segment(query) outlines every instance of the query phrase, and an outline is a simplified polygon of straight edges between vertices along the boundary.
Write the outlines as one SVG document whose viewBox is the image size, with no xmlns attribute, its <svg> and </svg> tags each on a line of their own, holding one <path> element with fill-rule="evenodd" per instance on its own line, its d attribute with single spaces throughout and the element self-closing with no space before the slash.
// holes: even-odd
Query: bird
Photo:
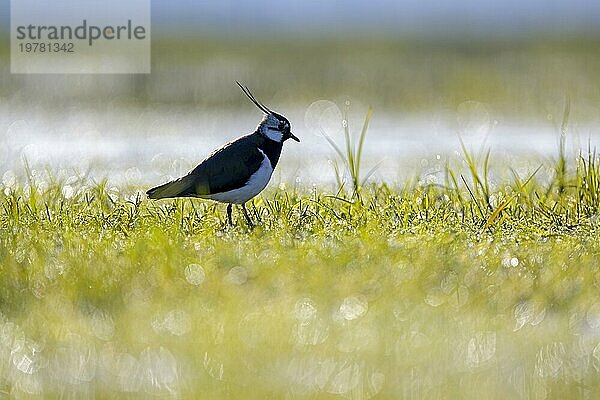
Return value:
<svg viewBox="0 0 600 400">
<path fill-rule="evenodd" d="M 244 204 L 260 193 L 266 187 L 279 160 L 284 143 L 288 138 L 300 143 L 300 139 L 291 132 L 291 125 L 288 119 L 272 110 L 256 99 L 248 87 L 236 81 L 241 90 L 264 115 L 254 132 L 238 138 L 213 151 L 191 171 L 184 176 L 156 187 L 149 189 L 146 193 L 150 199 L 157 199 L 183 197 L 193 197 L 212 200 L 227 204 L 227 216 L 229 225 L 232 226 L 232 204 L 241 205 L 244 215 L 249 226 L 254 226 Z"/>
</svg>

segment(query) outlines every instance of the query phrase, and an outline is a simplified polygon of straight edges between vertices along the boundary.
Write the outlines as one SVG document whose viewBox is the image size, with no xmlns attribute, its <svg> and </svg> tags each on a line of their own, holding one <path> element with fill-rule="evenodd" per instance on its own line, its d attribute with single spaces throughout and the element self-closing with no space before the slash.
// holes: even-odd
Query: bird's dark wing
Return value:
<svg viewBox="0 0 600 400">
<path fill-rule="evenodd" d="M 246 136 L 228 144 L 214 152 L 189 173 L 193 180 L 196 187 L 196 194 L 201 195 L 219 193 L 228 191 L 242 187 L 259 168 L 264 159 L 264 155 L 258 149 L 251 136 Z"/>
<path fill-rule="evenodd" d="M 154 199 L 170 197 L 194 197 L 224 192 L 242 187 L 259 168 L 264 159 L 264 155 L 259 151 L 254 142 L 252 135 L 248 135 L 227 144 L 210 155 L 188 174 L 183 177 L 148 191 L 148 196 Z"/>
</svg>

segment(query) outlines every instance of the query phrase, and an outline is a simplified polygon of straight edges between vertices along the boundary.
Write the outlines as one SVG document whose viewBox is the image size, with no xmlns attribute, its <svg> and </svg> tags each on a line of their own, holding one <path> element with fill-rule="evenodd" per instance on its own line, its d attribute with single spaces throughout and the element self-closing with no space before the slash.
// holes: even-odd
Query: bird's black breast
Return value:
<svg viewBox="0 0 600 400">
<path fill-rule="evenodd" d="M 284 144 L 265 138 L 260 135 L 257 145 L 268 157 L 272 167 L 274 169 L 280 157 L 283 145 Z"/>
</svg>

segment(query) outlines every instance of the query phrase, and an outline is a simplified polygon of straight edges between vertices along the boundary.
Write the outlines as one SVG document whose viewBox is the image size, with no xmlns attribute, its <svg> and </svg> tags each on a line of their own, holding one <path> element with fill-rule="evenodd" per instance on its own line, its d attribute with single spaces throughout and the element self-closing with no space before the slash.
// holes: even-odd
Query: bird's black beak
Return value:
<svg viewBox="0 0 600 400">
<path fill-rule="evenodd" d="M 297 142 L 300 142 L 300 139 L 290 132 L 289 133 L 289 137 Z"/>
</svg>

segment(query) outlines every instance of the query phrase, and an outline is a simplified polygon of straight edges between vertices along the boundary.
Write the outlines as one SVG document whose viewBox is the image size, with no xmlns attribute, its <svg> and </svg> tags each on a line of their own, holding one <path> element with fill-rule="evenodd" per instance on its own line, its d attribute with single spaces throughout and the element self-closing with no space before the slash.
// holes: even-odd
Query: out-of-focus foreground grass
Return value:
<svg viewBox="0 0 600 400">
<path fill-rule="evenodd" d="M 132 398 L 163 397 L 204 398 L 409 399 L 597 398 L 600 391 L 600 284 L 598 220 L 598 165 L 594 154 L 571 163 L 570 175 L 557 163 L 555 180 L 540 182 L 533 172 L 490 189 L 485 173 L 474 167 L 465 178 L 449 170 L 446 185 L 409 184 L 403 189 L 380 184 L 364 188 L 355 196 L 297 189 L 267 191 L 249 207 L 258 227 L 250 231 L 238 213 L 234 228 L 226 227 L 223 207 L 197 200 L 147 201 L 132 189 L 110 190 L 106 185 L 78 186 L 76 182 L 50 182 L 34 175 L 26 185 L 5 180 L 0 196 L 0 392 L 12 398 Z"/>
</svg>

